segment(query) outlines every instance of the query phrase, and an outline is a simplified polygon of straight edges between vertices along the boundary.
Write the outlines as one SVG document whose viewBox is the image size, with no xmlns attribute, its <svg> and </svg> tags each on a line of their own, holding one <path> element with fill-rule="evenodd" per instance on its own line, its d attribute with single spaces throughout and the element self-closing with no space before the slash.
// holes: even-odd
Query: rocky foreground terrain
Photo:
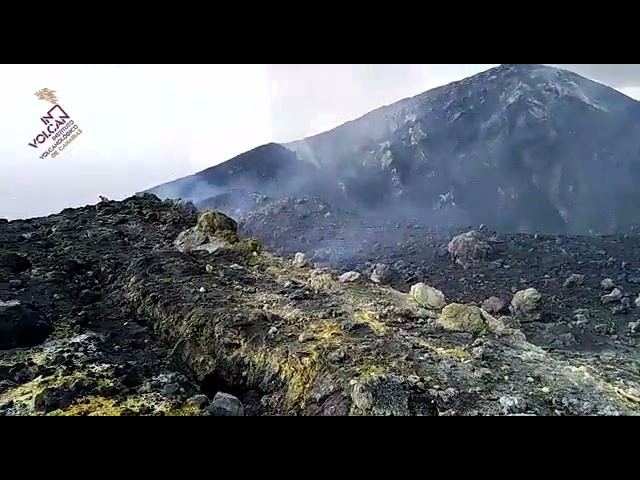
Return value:
<svg viewBox="0 0 640 480">
<path fill-rule="evenodd" d="M 305 244 L 281 242 L 291 232 L 255 221 L 237 222 L 218 212 L 196 212 L 192 204 L 143 195 L 119 202 L 107 201 L 44 218 L 0 222 L 0 415 L 636 415 L 640 407 L 640 300 L 640 238 L 632 236 L 590 237 L 503 235 L 486 230 L 430 231 L 426 227 L 376 222 L 385 239 L 392 230 L 394 241 L 376 242 L 375 231 L 361 253 L 349 248 L 343 255 L 330 256 L 349 235 L 350 224 L 332 225 L 330 212 L 311 203 L 309 215 L 324 217 L 323 228 L 334 228 L 321 252 L 292 251 Z M 283 245 L 277 257 L 264 250 L 263 243 Z"/>
</svg>

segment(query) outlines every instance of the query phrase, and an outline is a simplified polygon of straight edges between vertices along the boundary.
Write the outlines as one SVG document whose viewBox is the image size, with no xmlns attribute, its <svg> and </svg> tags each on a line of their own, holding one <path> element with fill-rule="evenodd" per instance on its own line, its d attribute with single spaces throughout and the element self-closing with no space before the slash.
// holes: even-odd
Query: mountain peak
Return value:
<svg viewBox="0 0 640 480">
<path fill-rule="evenodd" d="M 217 187 L 216 196 L 234 188 L 274 196 L 317 195 L 334 203 L 343 202 L 393 219 L 408 212 L 429 222 L 483 223 L 506 231 L 541 231 L 582 233 L 623 231 L 636 224 L 634 214 L 626 205 L 640 203 L 640 194 L 636 188 L 640 175 L 637 163 L 640 141 L 635 129 L 638 102 L 615 90 L 566 70 L 539 64 L 503 64 L 473 76 L 431 90 L 378 109 L 324 133 L 284 145 L 256 149 L 195 176 L 180 192 L 190 192 L 202 182 Z"/>
</svg>

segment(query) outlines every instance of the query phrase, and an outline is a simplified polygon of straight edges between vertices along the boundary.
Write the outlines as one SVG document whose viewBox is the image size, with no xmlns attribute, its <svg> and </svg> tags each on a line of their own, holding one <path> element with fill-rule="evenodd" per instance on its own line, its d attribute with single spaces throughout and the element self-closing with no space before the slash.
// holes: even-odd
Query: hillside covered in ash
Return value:
<svg viewBox="0 0 640 480">
<path fill-rule="evenodd" d="M 410 238 L 401 237 L 406 253 L 396 260 L 394 251 L 371 249 L 372 262 L 332 270 L 315 265 L 302 253 L 281 258 L 266 251 L 259 239 L 245 237 L 235 220 L 215 211 L 197 213 L 191 204 L 142 195 L 119 202 L 107 201 L 47 217 L 0 223 L 0 415 L 621 415 L 640 413 L 639 315 L 640 309 L 640 238 L 627 236 L 593 237 L 506 235 L 483 229 L 455 235 L 422 231 Z"/>
<path fill-rule="evenodd" d="M 287 197 L 316 197 L 335 208 L 352 212 L 368 223 L 375 217 L 394 224 L 408 219 L 424 227 L 481 225 L 509 233 L 598 234 L 629 233 L 638 228 L 640 205 L 640 103 L 614 90 L 568 71 L 540 65 L 507 64 L 381 108 L 327 132 L 285 145 L 268 144 L 187 178 L 176 180 L 149 190 L 163 198 L 182 198 L 200 203 L 203 209 L 218 204 L 220 209 L 238 218 L 264 208 L 264 202 L 282 202 Z M 297 223 L 299 217 L 274 217 L 277 225 Z"/>
</svg>

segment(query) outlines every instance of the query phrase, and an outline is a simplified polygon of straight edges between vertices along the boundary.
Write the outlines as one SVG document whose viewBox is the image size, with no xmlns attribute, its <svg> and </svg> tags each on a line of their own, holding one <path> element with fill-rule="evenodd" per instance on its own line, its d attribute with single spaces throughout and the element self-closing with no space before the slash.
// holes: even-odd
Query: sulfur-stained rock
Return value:
<svg viewBox="0 0 640 480">
<path fill-rule="evenodd" d="M 475 306 L 453 303 L 445 306 L 437 320 L 437 323 L 447 330 L 458 332 L 466 332 L 476 334 L 480 333 L 485 330 L 487 326 L 485 320 L 482 310 Z"/>
</svg>

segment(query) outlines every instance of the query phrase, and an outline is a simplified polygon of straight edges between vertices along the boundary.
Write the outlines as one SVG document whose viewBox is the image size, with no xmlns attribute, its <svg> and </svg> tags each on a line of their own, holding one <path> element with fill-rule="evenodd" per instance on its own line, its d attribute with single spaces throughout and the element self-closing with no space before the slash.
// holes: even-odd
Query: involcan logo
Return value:
<svg viewBox="0 0 640 480">
<path fill-rule="evenodd" d="M 45 128 L 35 136 L 32 141 L 28 143 L 30 147 L 43 150 L 39 158 L 43 159 L 50 155 L 53 159 L 66 148 L 83 132 L 68 114 L 58 103 L 58 99 L 55 94 L 56 92 L 46 88 L 35 93 L 35 97 L 55 105 L 47 111 L 47 114 L 40 119 L 45 126 Z"/>
</svg>

